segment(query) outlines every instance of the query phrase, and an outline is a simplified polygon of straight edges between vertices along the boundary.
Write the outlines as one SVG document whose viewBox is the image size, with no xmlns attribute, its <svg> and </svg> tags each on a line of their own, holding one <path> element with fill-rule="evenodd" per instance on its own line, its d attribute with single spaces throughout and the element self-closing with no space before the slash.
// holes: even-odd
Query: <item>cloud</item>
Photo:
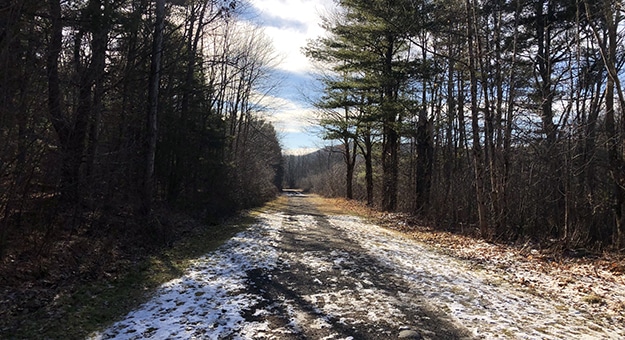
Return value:
<svg viewBox="0 0 625 340">
<path fill-rule="evenodd" d="M 333 0 L 249 0 L 250 4 L 249 12 L 244 19 L 263 28 L 264 34 L 272 40 L 274 48 L 282 61 L 274 70 L 275 76 L 281 80 L 281 85 L 278 93 L 263 98 L 263 103 L 268 109 L 265 118 L 273 123 L 282 138 L 283 145 L 286 150 L 318 148 L 323 142 L 314 134 L 315 120 L 314 110 L 310 104 L 310 97 L 314 98 L 318 93 L 320 86 L 311 75 L 315 70 L 312 64 L 301 51 L 308 41 L 324 35 L 324 31 L 320 26 L 322 16 L 335 7 Z"/>
<path fill-rule="evenodd" d="M 316 38 L 324 34 L 324 30 L 319 26 L 321 22 L 321 16 L 334 6 L 331 0 L 316 1 L 310 0 L 251 0 L 252 10 L 257 16 L 249 19 L 266 28 L 264 33 L 273 40 L 275 48 L 278 54 L 284 57 L 284 62 L 277 67 L 282 70 L 299 73 L 305 73 L 313 70 L 311 63 L 301 52 L 302 48 L 306 46 L 308 40 Z"/>
<path fill-rule="evenodd" d="M 321 147 L 324 143 L 319 137 L 316 132 L 317 128 L 315 110 L 301 102 L 274 96 L 265 96 L 262 102 L 267 104 L 267 110 L 262 113 L 263 118 L 272 123 L 275 127 L 286 153 L 315 150 Z"/>
<path fill-rule="evenodd" d="M 270 27 L 278 29 L 293 30 L 303 34 L 306 34 L 308 27 L 306 23 L 298 20 L 281 18 L 272 16 L 261 15 L 260 19 L 264 24 L 265 27 Z"/>
<path fill-rule="evenodd" d="M 277 18 L 292 22 L 299 22 L 313 29 L 320 21 L 320 14 L 323 14 L 328 8 L 332 8 L 334 4 L 332 0 L 250 0 L 250 2 L 256 12 L 263 18 Z"/>
<path fill-rule="evenodd" d="M 265 119 L 273 123 L 277 130 L 284 133 L 296 133 L 305 132 L 311 127 L 315 125 L 315 116 L 314 109 L 307 106 L 301 102 L 291 100 L 275 96 L 264 96 L 261 103 L 267 108 L 263 114 Z"/>
<path fill-rule="evenodd" d="M 275 126 L 281 138 L 283 146 L 286 150 L 305 148 L 318 148 L 324 143 L 317 137 L 316 128 L 315 110 L 310 102 L 320 94 L 321 87 L 314 77 L 309 74 L 280 70 L 274 70 L 271 75 L 280 83 L 275 92 L 263 95 L 258 104 L 266 108 L 262 115 Z"/>
</svg>

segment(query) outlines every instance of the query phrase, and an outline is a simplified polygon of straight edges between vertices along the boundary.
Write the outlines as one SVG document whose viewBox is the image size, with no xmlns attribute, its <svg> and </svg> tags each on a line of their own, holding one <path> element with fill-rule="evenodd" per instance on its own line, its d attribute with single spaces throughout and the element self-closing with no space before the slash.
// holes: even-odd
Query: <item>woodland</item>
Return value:
<svg viewBox="0 0 625 340">
<path fill-rule="evenodd" d="M 621 251 L 625 250 L 625 105 L 623 65 L 625 61 L 623 0 L 513 0 L 509 1 L 447 0 L 427 1 L 405 0 L 341 0 L 337 11 L 326 16 L 323 25 L 327 35 L 309 42 L 304 52 L 319 65 L 324 96 L 316 102 L 322 136 L 334 145 L 312 155 L 285 157 L 286 186 L 302 187 L 327 195 L 358 199 L 384 211 L 410 213 L 430 225 L 452 229 L 476 230 L 476 234 L 488 240 L 540 242 L 559 249 L 580 248 Z"/>
<path fill-rule="evenodd" d="M 303 52 L 316 63 L 324 94 L 315 102 L 321 134 L 333 145 L 305 156 L 283 156 L 276 129 L 261 117 L 270 109 L 261 100 L 277 86 L 270 72 L 278 61 L 263 31 L 240 20 L 241 0 L 0 0 L 0 334 L 27 329 L 38 335 L 46 318 L 56 320 L 58 334 L 68 334 L 71 323 L 107 322 L 124 313 L 108 302 L 94 303 L 133 274 L 144 274 L 129 295 L 118 294 L 118 305 L 137 303 L 133 299 L 179 274 L 184 262 L 161 256 L 167 249 L 192 249 L 181 239 L 196 240 L 196 257 L 206 252 L 206 245 L 230 237 L 234 231 L 219 223 L 227 216 L 273 199 L 283 185 L 361 201 L 386 213 L 401 213 L 418 223 L 447 230 L 468 231 L 490 241 L 534 241 L 561 251 L 585 249 L 615 253 L 625 251 L 625 166 L 624 9 L 622 0 L 336 0 L 337 12 L 327 14 L 322 24 L 327 34 L 308 43 Z M 147 268 L 154 265 L 169 273 L 158 282 Z M 104 281 L 98 288 L 79 295 L 77 286 Z M 110 315 L 94 316 L 87 308 L 96 306 Z M 68 300 L 83 298 L 78 312 Z"/>
<path fill-rule="evenodd" d="M 281 182 L 281 149 L 275 129 L 258 114 L 269 109 L 260 104 L 260 98 L 274 87 L 269 72 L 277 61 L 270 42 L 257 27 L 246 25 L 239 18 L 239 1 L 60 0 L 4 0 L 0 2 L 0 286 L 27 289 L 41 286 L 52 287 L 102 278 L 122 260 L 127 264 L 159 247 L 171 245 L 196 224 L 214 224 L 232 213 L 274 199 Z M 21 292 L 2 302 L 5 308 L 16 305 Z M 195 219 L 196 223 L 181 223 L 182 215 Z M 29 294 L 43 296 L 33 288 Z"/>
</svg>

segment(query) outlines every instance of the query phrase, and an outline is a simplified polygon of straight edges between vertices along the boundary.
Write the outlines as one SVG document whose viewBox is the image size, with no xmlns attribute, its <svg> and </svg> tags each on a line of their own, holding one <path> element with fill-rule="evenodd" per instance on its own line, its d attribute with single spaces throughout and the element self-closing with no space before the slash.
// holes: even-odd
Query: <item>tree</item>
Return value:
<svg viewBox="0 0 625 340">
<path fill-rule="evenodd" d="M 17 231 L 33 242 L 31 249 L 49 249 L 56 238 L 68 232 L 78 235 L 95 226 L 107 225 L 100 233 L 106 235 L 110 224 L 100 221 L 115 215 L 131 220 L 145 214 L 160 214 L 165 205 L 201 215 L 216 215 L 268 199 L 276 190 L 266 190 L 266 177 L 261 178 L 264 190 L 249 191 L 253 196 L 245 202 L 237 202 L 245 193 L 232 194 L 228 185 L 239 181 L 232 162 L 246 163 L 254 127 L 271 136 L 269 127 L 259 123 L 256 116 L 267 109 L 258 104 L 256 94 L 263 92 L 270 66 L 264 57 L 269 55 L 258 30 L 242 31 L 236 39 L 227 40 L 213 34 L 236 22 L 237 2 L 228 0 L 160 1 L 139 0 L 11 1 L 0 4 L 0 170 L 0 252 L 16 250 L 6 240 Z M 234 134 L 230 136 L 225 122 L 232 112 L 227 110 L 237 94 L 242 100 L 233 113 L 238 125 Z M 279 160 L 262 169 L 264 173 L 281 172 Z M 239 145 L 240 155 L 230 149 L 230 138 Z M 207 47 L 212 45 L 224 54 L 211 54 Z M 280 144 L 270 138 L 274 154 Z M 45 106 L 45 116 L 37 111 Z M 232 64 L 236 57 L 241 63 Z"/>
<path fill-rule="evenodd" d="M 346 169 L 345 180 L 345 197 L 348 199 L 353 199 L 353 183 L 354 171 L 356 163 L 357 153 L 357 149 L 356 128 L 353 124 L 353 120 L 350 116 L 350 107 L 346 106 L 342 109 L 343 113 L 337 112 L 332 108 L 327 108 L 323 114 L 324 117 L 320 119 L 320 125 L 324 131 L 323 138 L 329 140 L 340 140 L 341 146 L 336 150 L 342 154 L 345 164 Z M 323 106 L 319 108 L 323 111 Z"/>
<path fill-rule="evenodd" d="M 399 161 L 400 127 L 403 116 L 403 108 L 399 100 L 399 90 L 406 80 L 413 64 L 405 58 L 407 42 L 405 33 L 397 30 L 397 19 L 406 19 L 399 14 L 404 11 L 398 6 L 390 6 L 382 1 L 341 1 L 344 11 L 338 17 L 326 20 L 325 27 L 331 35 L 329 38 L 322 38 L 309 44 L 306 50 L 307 55 L 312 59 L 328 63 L 334 72 L 345 74 L 349 84 L 344 84 L 353 90 L 355 96 L 361 94 L 371 100 L 376 109 L 369 111 L 375 118 L 370 120 L 380 121 L 383 136 L 381 161 L 383 170 L 382 189 L 382 206 L 384 210 L 391 211 L 396 209 Z"/>
<path fill-rule="evenodd" d="M 156 15 L 155 20 L 149 81 L 148 104 L 149 102 L 146 122 L 147 126 L 146 146 L 145 150 L 146 156 L 144 177 L 143 208 L 146 215 L 151 213 L 153 194 L 153 186 L 155 166 L 156 149 L 158 134 L 158 123 L 157 119 L 158 113 L 158 105 L 163 44 L 163 36 L 165 16 L 165 0 L 156 0 Z"/>
<path fill-rule="evenodd" d="M 617 49 L 619 45 L 617 29 L 622 20 L 620 7 L 623 4 L 616 1 L 601 1 L 599 5 L 600 18 L 604 25 L 604 35 L 600 34 L 599 29 L 593 21 L 589 21 L 590 27 L 599 46 L 602 60 L 607 76 L 607 80 L 605 92 L 605 123 L 608 136 L 608 148 L 610 164 L 610 175 L 613 182 L 615 201 L 614 211 L 615 213 L 614 244 L 621 249 L 625 243 L 625 161 L 623 151 L 625 147 L 625 95 L 622 87 L 617 69 L 618 60 Z M 615 123 L 616 112 L 615 107 L 615 89 L 618 96 L 618 102 L 621 109 L 621 126 L 617 127 Z M 592 19 L 593 15 L 589 2 L 584 0 L 585 15 Z"/>
<path fill-rule="evenodd" d="M 475 7 L 470 0 L 466 0 L 467 20 L 467 39 L 470 80 L 471 121 L 472 135 L 472 147 L 475 177 L 475 188 L 478 211 L 478 217 L 480 232 L 483 237 L 489 237 L 488 219 L 487 215 L 484 179 L 485 174 L 483 153 L 481 144 L 479 119 L 478 102 L 477 54 L 475 46 L 476 26 L 476 18 Z"/>
<path fill-rule="evenodd" d="M 483 237 L 513 239 L 529 237 L 556 243 L 561 247 L 594 244 L 622 248 L 625 202 L 622 149 L 624 136 L 622 73 L 622 1 L 515 0 L 506 2 L 465 0 L 417 1 L 351 1 L 340 1 L 341 15 L 325 22 L 329 36 L 311 43 L 307 51 L 311 58 L 325 63 L 327 68 L 343 78 L 334 83 L 326 82 L 326 93 L 346 93 L 348 106 L 358 123 L 352 123 L 360 152 L 365 159 L 372 154 L 382 163 L 383 173 L 377 185 L 382 191 L 382 208 L 388 210 L 394 205 L 440 224 L 468 223 L 477 225 Z M 393 182 L 400 186 L 402 195 L 393 204 Z M 337 119 L 331 126 L 340 132 L 343 119 Z M 379 134 L 382 140 L 380 145 L 368 138 Z M 322 98 L 325 103 L 332 103 L 332 96 Z M 399 169 L 395 182 L 393 169 Z"/>
</svg>

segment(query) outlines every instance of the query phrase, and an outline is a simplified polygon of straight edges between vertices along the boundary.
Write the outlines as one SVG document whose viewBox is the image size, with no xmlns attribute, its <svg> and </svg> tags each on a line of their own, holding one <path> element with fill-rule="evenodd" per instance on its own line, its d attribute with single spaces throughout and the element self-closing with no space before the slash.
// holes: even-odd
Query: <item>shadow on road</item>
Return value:
<svg viewBox="0 0 625 340">
<path fill-rule="evenodd" d="M 470 339 L 467 331 L 458 327 L 446 316 L 428 304 L 418 292 L 410 291 L 402 280 L 394 274 L 393 269 L 380 262 L 330 223 L 327 216 L 320 212 L 306 195 L 296 191 L 288 191 L 284 193 L 288 200 L 282 211 L 284 215 L 278 250 L 280 257 L 278 268 L 270 272 L 254 269 L 247 272 L 249 286 L 252 293 L 262 296 L 263 301 L 246 312 L 244 317 L 249 321 L 267 321 L 271 329 L 286 329 L 284 339 L 310 339 L 325 338 L 384 339 L 397 338 L 401 330 L 412 329 L 413 338 L 423 337 L 433 339 Z"/>
</svg>

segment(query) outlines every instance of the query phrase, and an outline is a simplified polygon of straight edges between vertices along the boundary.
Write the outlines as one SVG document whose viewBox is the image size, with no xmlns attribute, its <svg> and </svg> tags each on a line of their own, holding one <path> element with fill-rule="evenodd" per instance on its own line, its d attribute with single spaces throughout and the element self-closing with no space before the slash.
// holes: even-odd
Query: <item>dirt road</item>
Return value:
<svg viewBox="0 0 625 340">
<path fill-rule="evenodd" d="M 146 338 L 213 339 L 442 339 L 496 338 L 557 339 L 563 338 L 616 339 L 624 335 L 621 328 L 610 328 L 610 320 L 598 319 L 566 306 L 566 302 L 553 300 L 521 290 L 483 272 L 460 260 L 436 253 L 420 244 L 351 216 L 321 214 L 307 196 L 291 193 L 280 211 L 269 211 L 260 215 L 258 224 L 238 235 L 217 251 L 197 260 L 184 277 L 164 285 L 152 300 L 100 334 L 93 335 L 97 339 L 142 339 Z"/>
<path fill-rule="evenodd" d="M 411 334 L 415 338 L 422 336 L 438 339 L 457 339 L 466 337 L 467 332 L 453 325 L 450 319 L 432 310 L 417 291 L 408 289 L 409 285 L 398 277 L 391 267 L 381 262 L 366 251 L 343 231 L 332 224 L 327 216 L 318 213 L 305 196 L 296 195 L 289 198 L 289 205 L 284 214 L 284 226 L 279 244 L 280 263 L 271 273 L 255 270 L 248 272 L 248 282 L 255 292 L 263 297 L 262 307 L 270 312 L 251 319 L 255 321 L 269 321 L 267 338 L 312 339 L 342 339 L 352 337 L 356 339 L 390 339 Z"/>
</svg>

